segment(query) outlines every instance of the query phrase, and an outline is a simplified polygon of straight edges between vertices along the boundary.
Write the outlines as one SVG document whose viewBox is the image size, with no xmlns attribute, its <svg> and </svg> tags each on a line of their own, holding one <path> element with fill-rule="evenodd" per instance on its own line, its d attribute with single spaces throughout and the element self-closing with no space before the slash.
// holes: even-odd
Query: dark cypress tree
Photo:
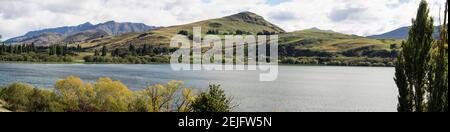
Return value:
<svg viewBox="0 0 450 132">
<path fill-rule="evenodd" d="M 0 45 L 0 55 L 3 55 L 4 53 L 4 45 L 2 45 L 4 44 Z"/>
<path fill-rule="evenodd" d="M 36 43 L 32 43 L 31 46 L 31 52 L 35 52 L 36 53 L 37 52 L 37 48 L 35 44 Z"/>
<path fill-rule="evenodd" d="M 114 55 L 117 57 L 118 56 L 120 56 L 120 52 L 118 48 L 117 47 L 114 51 Z"/>
<path fill-rule="evenodd" d="M 0 55 L 4 54 L 5 45 L 4 44 L 1 39 L 2 39 L 2 37 L 0 34 L 0 45 L 1 43 L 0 48 Z"/>
<path fill-rule="evenodd" d="M 132 54 L 130 55 L 136 56 L 136 49 L 134 45 L 130 44 L 129 47 L 129 52 Z"/>
<path fill-rule="evenodd" d="M 68 45 L 67 44 L 63 46 L 62 55 L 63 56 L 67 55 L 69 51 L 68 49 Z"/>
<path fill-rule="evenodd" d="M 145 44 L 142 50 L 142 55 L 148 55 L 149 54 L 148 51 L 148 46 L 149 45 Z"/>
<path fill-rule="evenodd" d="M 94 56 L 99 56 L 100 55 L 98 50 L 96 48 L 94 51 Z"/>
<path fill-rule="evenodd" d="M 106 46 L 103 46 L 102 51 L 102 56 L 106 56 L 108 51 L 107 50 Z"/>
<path fill-rule="evenodd" d="M 433 22 L 433 18 L 429 16 L 428 2 L 422 0 L 419 7 L 418 12 L 416 19 L 412 21 L 413 24 L 409 32 L 409 37 L 407 41 L 402 45 L 403 49 L 398 57 L 396 68 L 396 76 L 395 80 L 398 87 L 399 93 L 399 103 L 398 110 L 401 112 L 423 112 L 427 110 L 426 102 L 426 90 L 429 86 L 428 82 L 429 78 L 427 77 L 430 72 L 431 67 L 430 66 L 431 50 L 433 42 L 433 35 L 434 29 Z"/>
<path fill-rule="evenodd" d="M 77 52 L 81 52 L 82 50 L 82 48 L 80 44 L 78 44 L 77 47 Z"/>
<path fill-rule="evenodd" d="M 5 45 L 3 45 L 5 44 L 1 42 L 1 34 L 0 37 L 0 45 L 1 43 L 0 48 L 0 55 L 3 55 L 5 53 L 6 49 Z"/>
<path fill-rule="evenodd" d="M 7 49 L 9 51 L 7 52 L 11 54 L 14 53 L 14 50 L 12 45 L 9 45 Z"/>
</svg>

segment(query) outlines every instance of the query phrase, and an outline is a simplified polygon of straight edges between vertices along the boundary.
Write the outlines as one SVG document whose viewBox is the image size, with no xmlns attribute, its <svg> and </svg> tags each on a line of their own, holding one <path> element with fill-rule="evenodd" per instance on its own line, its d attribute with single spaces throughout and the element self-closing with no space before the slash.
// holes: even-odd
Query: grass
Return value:
<svg viewBox="0 0 450 132">
<path fill-rule="evenodd" d="M 353 35 L 349 35 L 338 33 L 326 31 L 308 30 L 299 31 L 286 33 L 280 35 L 280 45 L 295 45 L 295 49 L 300 49 L 304 50 L 307 49 L 314 51 L 332 53 L 342 53 L 349 50 L 370 46 L 374 47 L 373 50 L 384 50 L 391 51 L 390 44 L 395 44 L 400 47 L 401 40 L 389 40 L 371 39 L 357 36 Z"/>
</svg>

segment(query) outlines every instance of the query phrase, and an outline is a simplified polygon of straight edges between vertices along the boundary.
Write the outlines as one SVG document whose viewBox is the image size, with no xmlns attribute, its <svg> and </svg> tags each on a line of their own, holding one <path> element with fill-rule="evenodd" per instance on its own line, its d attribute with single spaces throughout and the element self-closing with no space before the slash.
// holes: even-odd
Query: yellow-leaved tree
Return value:
<svg viewBox="0 0 450 132">
<path fill-rule="evenodd" d="M 64 107 L 63 109 L 64 111 L 79 112 L 89 112 L 96 111 L 96 107 L 93 103 L 93 97 L 95 97 L 95 93 L 91 84 L 87 83 L 85 83 L 79 78 L 74 76 L 70 76 L 65 79 L 57 81 L 55 85 L 56 92 L 59 97 L 60 97 L 60 101 Z"/>
<path fill-rule="evenodd" d="M 128 110 L 129 104 L 131 101 L 133 93 L 121 82 L 119 81 L 114 81 L 110 78 L 100 78 L 96 83 L 94 86 L 94 90 L 96 94 L 95 99 L 95 103 L 97 107 L 100 111 L 125 112 L 129 111 Z"/>
<path fill-rule="evenodd" d="M 188 112 L 192 110 L 190 106 L 195 99 L 194 93 L 191 88 L 185 88 L 182 81 L 174 81 L 169 82 L 165 84 L 157 84 L 149 87 L 142 91 L 136 92 L 135 100 L 133 104 L 135 111 L 144 112 L 144 111 L 149 112 Z"/>
</svg>

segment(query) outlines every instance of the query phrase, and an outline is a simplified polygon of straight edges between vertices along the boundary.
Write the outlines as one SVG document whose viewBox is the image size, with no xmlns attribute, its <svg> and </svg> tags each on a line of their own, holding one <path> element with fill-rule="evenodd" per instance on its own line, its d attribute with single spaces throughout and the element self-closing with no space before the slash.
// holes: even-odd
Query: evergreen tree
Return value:
<svg viewBox="0 0 450 132">
<path fill-rule="evenodd" d="M 114 51 L 114 55 L 116 56 L 120 56 L 120 52 L 118 48 L 117 47 Z"/>
<path fill-rule="evenodd" d="M 209 91 L 200 93 L 197 98 L 192 104 L 193 111 L 196 112 L 229 112 L 231 111 L 233 106 L 231 106 L 231 104 L 232 100 L 227 97 L 225 93 L 220 87 L 220 85 L 210 85 L 209 87 Z"/>
<path fill-rule="evenodd" d="M 129 51 L 134 57 L 136 54 L 136 47 L 134 45 L 130 44 L 129 47 Z"/>
<path fill-rule="evenodd" d="M 94 56 L 99 56 L 100 55 L 98 50 L 96 48 L 94 51 Z"/>
<path fill-rule="evenodd" d="M 111 55 L 112 57 L 116 57 L 115 52 L 115 50 L 111 50 Z"/>
<path fill-rule="evenodd" d="M 402 45 L 403 49 L 398 57 L 398 61 L 396 65 L 396 76 L 395 80 L 398 87 L 399 93 L 399 104 L 398 108 L 399 112 L 421 112 L 426 111 L 426 91 L 429 87 L 428 80 L 429 80 L 428 75 L 430 72 L 431 67 L 430 66 L 431 50 L 433 42 L 433 35 L 434 29 L 433 22 L 433 18 L 429 16 L 428 2 L 422 0 L 419 7 L 418 12 L 416 19 L 412 21 L 413 24 L 409 32 L 409 37 L 407 41 Z"/>
<path fill-rule="evenodd" d="M 145 44 L 142 50 L 142 55 L 148 55 L 148 46 L 149 45 Z"/>
<path fill-rule="evenodd" d="M 102 56 L 106 56 L 108 51 L 107 50 L 106 46 L 103 46 L 102 51 Z"/>
<path fill-rule="evenodd" d="M 14 50 L 12 46 L 10 44 L 7 49 L 7 52 L 11 54 L 12 54 Z"/>
<path fill-rule="evenodd" d="M 31 46 L 31 51 L 33 52 L 37 52 L 37 47 L 36 49 L 35 43 L 32 43 Z"/>
<path fill-rule="evenodd" d="M 1 39 L 2 39 L 2 37 L 0 34 L 0 45 L 1 43 L 0 48 L 0 55 L 4 54 L 5 45 L 3 43 Z"/>
</svg>

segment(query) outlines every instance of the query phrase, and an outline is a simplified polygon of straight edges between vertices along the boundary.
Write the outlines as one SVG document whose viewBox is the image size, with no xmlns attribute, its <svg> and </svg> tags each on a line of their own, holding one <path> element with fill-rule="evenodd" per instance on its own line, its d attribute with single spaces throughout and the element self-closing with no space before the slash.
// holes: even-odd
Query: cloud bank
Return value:
<svg viewBox="0 0 450 132">
<path fill-rule="evenodd" d="M 216 18 L 244 11 L 250 11 L 261 15 L 270 21 L 288 31 L 292 31 L 316 27 L 323 29 L 329 29 L 344 33 L 364 36 L 381 33 L 395 29 L 402 26 L 407 26 L 411 24 L 411 19 L 415 16 L 420 0 L 38 0 L 0 0 L 0 33 L 5 39 L 22 35 L 29 31 L 53 27 L 72 25 L 76 25 L 87 22 L 99 23 L 111 20 L 122 22 L 136 22 L 143 23 L 154 26 L 167 26 L 183 24 L 211 18 Z M 438 22 L 439 8 L 446 0 L 429 0 L 432 15 Z"/>
</svg>

